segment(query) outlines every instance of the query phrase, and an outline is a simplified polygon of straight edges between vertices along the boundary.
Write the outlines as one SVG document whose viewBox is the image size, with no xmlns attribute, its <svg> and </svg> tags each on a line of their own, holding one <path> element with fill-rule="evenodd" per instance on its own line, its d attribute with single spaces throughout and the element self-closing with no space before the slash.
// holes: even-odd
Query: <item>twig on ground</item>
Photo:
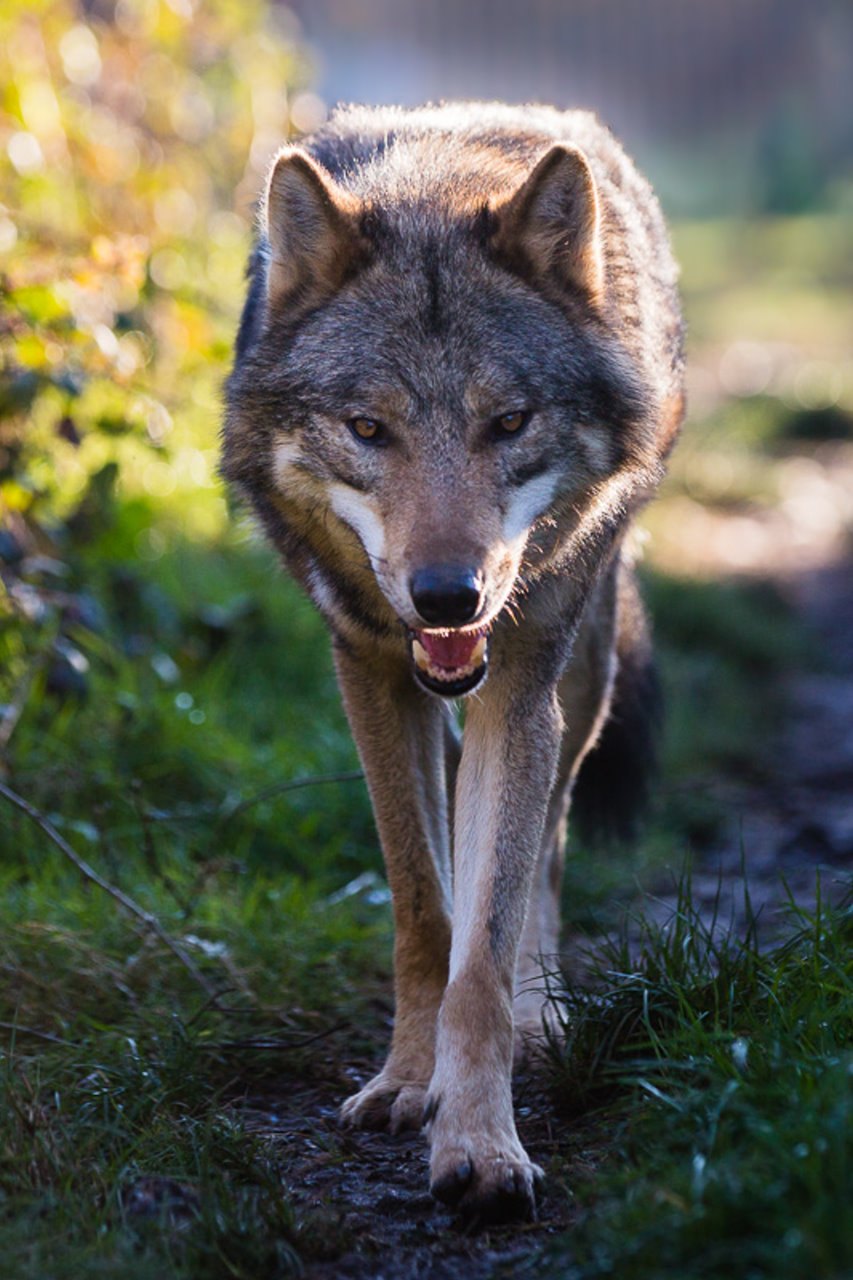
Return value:
<svg viewBox="0 0 853 1280">
<path fill-rule="evenodd" d="M 74 1042 L 53 1035 L 48 1033 L 13 1022 L 0 1021 L 0 1029 L 12 1031 L 16 1034 L 25 1034 L 46 1041 L 68 1047 L 76 1047 Z"/>
<path fill-rule="evenodd" d="M 161 881 L 178 905 L 185 921 L 189 921 L 193 911 L 192 905 L 182 894 L 172 878 L 161 865 L 155 844 L 150 814 L 142 796 L 142 785 L 139 779 L 135 779 L 131 782 L 130 791 L 131 803 L 141 824 L 143 839 L 143 851 L 147 865 L 154 876 Z"/>
<path fill-rule="evenodd" d="M 241 1038 L 216 1042 L 206 1042 L 205 1048 L 220 1050 L 290 1051 L 302 1048 L 332 1036 L 349 1027 L 349 1021 L 341 1021 L 333 1026 L 318 1032 L 289 1040 L 277 1037 L 258 1036 Z"/>
<path fill-rule="evenodd" d="M 282 793 L 323 785 L 359 781 L 365 778 L 362 770 L 354 770 L 331 774 L 308 775 L 275 783 L 242 801 L 232 809 L 227 809 L 227 800 L 217 805 L 206 803 L 184 806 L 179 810 L 149 810 L 146 815 L 149 822 L 190 822 L 205 817 L 219 815 L 221 819 L 220 826 L 224 825 L 253 806 Z"/>
<path fill-rule="evenodd" d="M 183 948 L 166 933 L 155 916 L 142 908 L 124 892 L 100 876 L 64 839 L 46 817 L 26 800 L 0 782 L 0 794 L 34 822 L 72 863 L 82 875 L 107 893 L 127 911 L 138 919 L 175 955 L 212 1002 L 217 1000 L 216 991 Z"/>
</svg>

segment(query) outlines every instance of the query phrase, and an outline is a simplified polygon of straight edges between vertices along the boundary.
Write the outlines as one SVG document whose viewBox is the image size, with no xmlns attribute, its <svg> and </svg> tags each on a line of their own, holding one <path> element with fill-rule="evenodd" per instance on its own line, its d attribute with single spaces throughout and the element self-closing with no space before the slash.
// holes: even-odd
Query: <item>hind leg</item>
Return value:
<svg viewBox="0 0 853 1280">
<path fill-rule="evenodd" d="M 553 814 L 549 814 L 549 819 L 539 857 L 520 946 L 515 978 L 513 1009 L 514 1033 L 514 1062 L 518 1065 L 526 1058 L 535 1041 L 541 1040 L 546 1025 L 550 1024 L 549 1005 L 546 997 L 547 975 L 557 968 L 560 930 L 560 888 L 565 856 L 564 850 L 568 809 L 568 787 L 563 785 L 559 803 L 552 802 Z"/>
</svg>

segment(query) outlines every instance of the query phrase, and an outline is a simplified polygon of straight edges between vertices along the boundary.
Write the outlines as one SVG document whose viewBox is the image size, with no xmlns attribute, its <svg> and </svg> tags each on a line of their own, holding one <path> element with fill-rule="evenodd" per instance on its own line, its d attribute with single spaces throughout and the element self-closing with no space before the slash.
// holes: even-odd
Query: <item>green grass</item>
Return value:
<svg viewBox="0 0 853 1280">
<path fill-rule="evenodd" d="M 280 1277 L 317 1255 L 317 1226 L 291 1212 L 287 1189 L 288 1154 L 245 1131 L 232 1100 L 270 1080 L 280 1090 L 319 1071 L 338 1071 L 351 1055 L 375 1053 L 379 1040 L 371 999 L 387 985 L 388 914 L 359 895 L 334 905 L 287 879 L 212 877 L 192 923 L 193 944 L 164 884 L 137 869 L 136 887 L 222 993 L 223 1010 L 213 1007 L 170 953 L 130 925 L 104 896 L 90 890 L 46 848 L 38 883 L 10 885 L 1 946 L 3 1047 L 0 1057 L 0 1224 L 5 1276 Z M 677 916 L 667 929 L 645 927 L 633 955 L 617 940 L 601 955 L 589 985 L 556 990 L 567 1045 L 553 1045 L 547 1077 L 556 1124 L 571 1128 L 582 1116 L 596 1155 L 597 1175 L 573 1188 L 580 1221 L 565 1240 L 531 1241 L 531 1273 L 589 1280 L 598 1276 L 710 1278 L 732 1274 L 777 1280 L 844 1276 L 853 1252 L 848 1206 L 853 1185 L 853 908 L 795 915 L 791 939 L 768 953 L 710 927 L 691 909 L 689 879 L 684 881 Z M 159 1211 L 143 1217 L 129 1211 L 150 1177 L 168 1189 Z"/>
<path fill-rule="evenodd" d="M 293 1275 L 311 1228 L 292 1219 L 280 1156 L 243 1129 L 235 1100 L 273 1078 L 280 1088 L 374 1050 L 387 1010 L 391 934 L 387 904 L 363 891 L 338 901 L 337 890 L 380 865 L 369 805 L 338 699 L 324 627 L 266 550 L 241 533 L 212 542 L 175 539 L 167 555 L 133 557 L 135 533 L 157 521 L 134 500 L 101 510 L 99 527 L 80 537 L 71 519 L 56 531 L 50 563 L 14 564 L 6 580 L 36 593 L 44 605 L 29 615 L 10 594 L 0 624 L 6 706 L 21 703 L 7 748 L 4 781 L 44 813 L 75 852 L 158 922 L 201 972 L 206 990 L 157 936 L 81 875 L 42 830 L 0 796 L 0 1240 L 4 1277 L 252 1277 Z M 131 1210 L 147 1178 L 175 1191 L 148 1215 Z"/>
<path fill-rule="evenodd" d="M 0 1097 L 6 1117 L 0 1192 L 4 1230 L 4 1273 L 10 1277 L 119 1276 L 291 1274 L 296 1268 L 293 1224 L 271 1156 L 225 1113 L 195 1037 L 178 1023 L 164 1021 L 160 1030 L 137 1040 L 107 1031 L 63 1052 L 49 1052 L 41 1064 L 15 1043 L 0 1070 Z M 129 1205 L 149 1172 L 178 1184 L 171 1203 L 147 1216 L 130 1216 Z"/>
<path fill-rule="evenodd" d="M 243 1093 L 273 1080 L 279 1090 L 375 1046 L 378 1024 L 371 998 L 386 999 L 390 934 L 386 911 L 361 894 L 331 903 L 316 881 L 237 866 L 230 857 L 199 870 L 173 851 L 166 863 L 153 867 L 138 853 L 112 870 L 112 879 L 132 894 L 194 961 L 217 998 L 213 1001 L 158 938 L 119 910 L 111 898 L 85 881 L 39 833 L 31 849 L 24 826 L 17 831 L 21 861 L 3 867 L 0 985 L 0 1226 L 4 1276 L 277 1277 L 298 1271 L 300 1232 L 292 1218 L 280 1154 L 244 1130 L 236 1104 Z M 168 1190 L 162 1207 L 142 1216 L 131 1210 L 147 1177 Z M 91 853 L 102 874 L 112 869 Z"/>
<path fill-rule="evenodd" d="M 337 695 L 327 636 L 317 616 L 294 586 L 284 581 L 269 552 L 225 541 L 209 547 L 181 544 L 155 564 L 125 560 L 106 545 L 71 554 L 62 586 L 76 601 L 71 620 L 49 609 L 40 623 L 10 616 L 0 631 L 0 649 L 5 645 L 10 686 L 33 675 L 25 713 L 15 728 L 12 767 L 17 786 L 36 804 L 117 865 L 141 845 L 155 861 L 177 856 L 202 866 L 223 855 L 257 866 L 288 866 L 336 887 L 377 862 L 372 824 L 363 784 L 342 782 L 316 790 L 265 795 L 277 785 L 301 777 L 352 772 L 358 765 Z M 57 631 L 83 675 L 71 670 L 56 649 Z"/>
<path fill-rule="evenodd" d="M 836 912 L 808 915 L 792 908 L 796 929 L 782 947 L 762 954 L 751 935 L 741 942 L 718 933 L 691 909 L 687 879 L 675 919 L 667 929 L 645 928 L 639 957 L 614 943 L 599 959 L 591 990 L 565 989 L 559 1003 L 567 1045 L 551 1047 L 557 1101 L 570 1116 L 597 1110 L 602 1130 L 613 1133 L 603 1177 L 577 1190 L 583 1211 L 576 1231 L 550 1252 L 539 1273 L 583 1280 L 601 1276 L 714 1279 L 732 1276 L 788 1280 L 850 1276 L 853 1261 L 853 1031 L 853 898 Z"/>
</svg>

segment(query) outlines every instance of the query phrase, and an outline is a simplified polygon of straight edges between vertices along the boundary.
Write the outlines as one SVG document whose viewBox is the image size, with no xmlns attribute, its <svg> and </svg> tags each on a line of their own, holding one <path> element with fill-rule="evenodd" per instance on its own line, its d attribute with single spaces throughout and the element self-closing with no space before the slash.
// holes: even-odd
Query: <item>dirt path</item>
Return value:
<svg viewBox="0 0 853 1280">
<path fill-rule="evenodd" d="M 243 1114 L 250 1127 L 275 1144 L 285 1164 L 285 1181 L 299 1228 L 309 1223 L 302 1247 L 314 1258 L 304 1273 L 315 1280 L 484 1280 L 488 1277 L 514 1274 L 535 1243 L 542 1249 L 550 1237 L 571 1227 L 575 1213 L 570 1187 L 593 1175 L 602 1150 L 602 1137 L 595 1127 L 582 1123 L 558 1126 L 543 1103 L 541 1080 L 529 1075 L 515 1079 L 515 1097 L 520 1137 L 550 1174 L 535 1223 L 479 1231 L 458 1221 L 433 1201 L 428 1191 L 428 1152 L 420 1134 L 389 1135 L 341 1130 L 336 1117 L 341 1098 L 353 1087 L 353 1079 L 295 1088 L 291 1094 L 249 1100 Z M 370 1074 L 371 1066 L 366 1063 L 358 1084 Z"/>
</svg>

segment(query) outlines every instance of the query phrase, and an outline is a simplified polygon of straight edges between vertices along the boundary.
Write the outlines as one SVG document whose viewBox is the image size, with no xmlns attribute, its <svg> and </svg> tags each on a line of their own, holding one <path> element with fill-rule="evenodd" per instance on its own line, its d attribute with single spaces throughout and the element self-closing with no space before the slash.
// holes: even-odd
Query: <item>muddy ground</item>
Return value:
<svg viewBox="0 0 853 1280">
<path fill-rule="evenodd" d="M 520 1139 L 549 1174 L 536 1223 L 481 1232 L 457 1222 L 428 1196 L 427 1152 L 421 1137 L 343 1132 L 335 1119 L 340 1101 L 369 1077 L 379 1064 L 364 1060 L 345 1072 L 330 1064 L 328 1079 L 247 1101 L 245 1113 L 251 1127 L 281 1148 L 287 1186 L 299 1220 L 310 1222 L 308 1275 L 319 1280 L 452 1280 L 520 1274 L 535 1239 L 537 1251 L 573 1224 L 572 1186 L 591 1177 L 606 1154 L 608 1137 L 597 1124 L 557 1120 L 534 1068 L 515 1082 Z M 780 563 L 748 566 L 753 576 L 769 578 L 798 611 L 823 657 L 816 669 L 793 674 L 787 692 L 787 716 L 780 732 L 763 746 L 761 766 L 749 779 L 720 779 L 718 799 L 730 817 L 724 833 L 711 846 L 694 851 L 692 885 L 694 903 L 710 921 L 715 912 L 720 928 L 746 929 L 742 870 L 747 873 L 753 910 L 759 912 L 759 941 L 770 942 L 790 926 L 790 898 L 808 909 L 814 905 L 817 872 L 825 901 L 841 896 L 853 864 L 853 559 L 836 553 L 820 563 L 803 564 L 793 573 Z M 654 886 L 642 905 L 645 915 L 665 922 L 676 906 L 676 889 L 671 875 Z"/>
<path fill-rule="evenodd" d="M 540 1198 L 536 1222 L 485 1230 L 461 1221 L 435 1203 L 429 1194 L 428 1152 L 421 1135 L 387 1135 L 342 1130 L 336 1121 L 340 1098 L 370 1075 L 376 1064 L 363 1063 L 343 1088 L 335 1081 L 292 1090 L 291 1094 L 250 1100 L 247 1112 L 249 1124 L 282 1148 L 287 1167 L 285 1179 L 298 1226 L 307 1231 L 302 1244 L 316 1259 L 307 1265 L 305 1274 L 315 1280 L 479 1280 L 518 1273 L 535 1239 L 540 1249 L 550 1237 L 571 1227 L 575 1211 L 570 1187 L 592 1176 L 604 1149 L 601 1133 L 590 1124 L 559 1125 L 543 1101 L 541 1083 L 533 1072 L 515 1080 L 516 1111 L 520 1138 L 546 1171 L 547 1184 Z"/>
</svg>

